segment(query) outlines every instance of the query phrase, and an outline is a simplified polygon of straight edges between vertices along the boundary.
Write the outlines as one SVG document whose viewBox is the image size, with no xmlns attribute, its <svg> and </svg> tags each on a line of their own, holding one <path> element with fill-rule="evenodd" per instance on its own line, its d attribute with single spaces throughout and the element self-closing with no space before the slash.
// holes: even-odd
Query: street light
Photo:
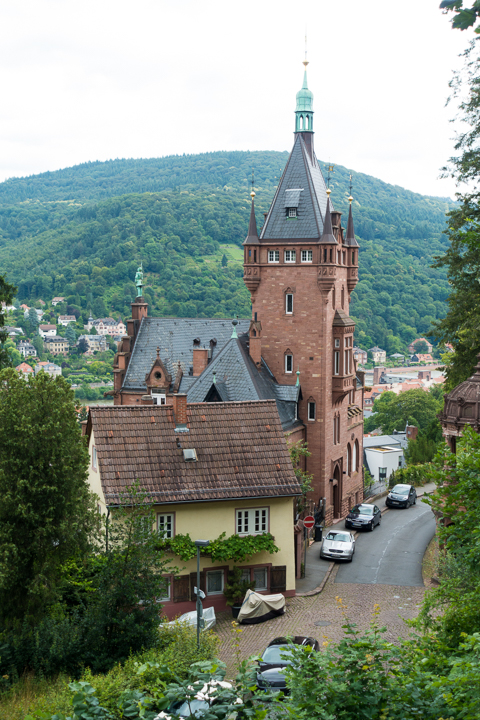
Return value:
<svg viewBox="0 0 480 720">
<path fill-rule="evenodd" d="M 202 595 L 205 598 L 205 594 L 200 589 L 200 549 L 208 547 L 210 543 L 206 540 L 196 540 L 195 545 L 197 549 L 197 585 L 195 589 L 196 593 L 197 628 L 197 648 L 200 648 L 200 625 L 203 619 Z"/>
</svg>

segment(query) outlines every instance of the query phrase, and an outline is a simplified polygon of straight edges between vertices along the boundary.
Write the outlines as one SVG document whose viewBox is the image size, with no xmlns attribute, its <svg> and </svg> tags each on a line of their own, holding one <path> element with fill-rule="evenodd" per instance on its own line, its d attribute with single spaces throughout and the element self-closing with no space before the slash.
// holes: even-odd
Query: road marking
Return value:
<svg viewBox="0 0 480 720">
<path fill-rule="evenodd" d="M 428 512 L 432 512 L 431 511 L 430 507 L 423 512 L 419 514 L 414 516 L 410 521 L 400 526 L 395 530 L 386 544 L 382 553 L 380 557 L 373 581 L 373 584 L 376 584 L 381 563 L 390 544 L 395 537 L 397 533 L 407 527 L 410 523 L 414 522 Z"/>
</svg>

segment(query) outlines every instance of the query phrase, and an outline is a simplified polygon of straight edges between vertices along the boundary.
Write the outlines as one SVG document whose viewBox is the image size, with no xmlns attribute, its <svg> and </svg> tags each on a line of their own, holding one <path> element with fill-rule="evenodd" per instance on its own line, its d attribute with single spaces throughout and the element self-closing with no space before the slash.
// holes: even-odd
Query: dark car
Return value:
<svg viewBox="0 0 480 720">
<path fill-rule="evenodd" d="M 354 506 L 350 511 L 346 518 L 345 523 L 345 528 L 355 528 L 373 530 L 376 525 L 380 525 L 381 521 L 381 511 L 376 505 L 363 503 Z"/>
<path fill-rule="evenodd" d="M 280 690 L 288 694 L 284 672 L 286 667 L 293 661 L 289 658 L 289 649 L 294 645 L 302 645 L 311 647 L 313 651 L 318 652 L 320 648 L 318 641 L 312 637 L 296 636 L 291 638 L 283 637 L 279 637 L 270 642 L 261 657 L 257 674 L 257 685 L 259 689 L 271 689 L 276 691 Z"/>
<path fill-rule="evenodd" d="M 402 507 L 407 508 L 411 505 L 416 504 L 417 495 L 414 486 L 406 484 L 397 484 L 392 489 L 387 496 L 385 503 L 387 507 Z"/>
</svg>

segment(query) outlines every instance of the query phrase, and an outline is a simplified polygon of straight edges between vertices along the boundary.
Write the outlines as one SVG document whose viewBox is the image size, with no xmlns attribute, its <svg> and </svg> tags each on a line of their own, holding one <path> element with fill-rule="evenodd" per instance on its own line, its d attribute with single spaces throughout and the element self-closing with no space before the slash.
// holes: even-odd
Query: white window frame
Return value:
<svg viewBox="0 0 480 720">
<path fill-rule="evenodd" d="M 340 346 L 340 340 L 339 338 L 335 338 L 334 343 L 335 348 L 339 348 Z"/>
<path fill-rule="evenodd" d="M 293 372 L 293 355 L 289 354 L 285 354 L 285 373 L 290 374 L 294 373 Z M 290 368 L 290 369 L 287 368 L 291 367 Z"/>
<path fill-rule="evenodd" d="M 251 569 L 252 578 L 255 582 L 255 591 L 263 591 L 268 590 L 268 567 L 255 567 Z M 263 585 L 259 586 L 256 582 L 255 573 L 258 573 L 261 572 L 264 574 L 264 581 Z"/>
<path fill-rule="evenodd" d="M 296 250 L 285 250 L 284 253 L 284 259 L 285 263 L 295 263 L 296 261 Z"/>
<path fill-rule="evenodd" d="M 340 353 L 338 350 L 334 352 L 334 375 L 339 375 L 340 373 Z"/>
<path fill-rule="evenodd" d="M 316 403 L 313 401 L 309 401 L 307 405 L 307 417 L 308 421 L 315 421 L 316 417 Z"/>
<path fill-rule="evenodd" d="M 313 260 L 313 251 L 311 250 L 302 250 L 301 253 L 301 262 L 304 263 L 311 263 Z"/>
<path fill-rule="evenodd" d="M 153 400 L 153 404 L 156 405 L 166 405 L 166 394 L 156 393 L 152 392 L 151 395 Z"/>
<path fill-rule="evenodd" d="M 95 446 L 92 446 L 92 468 L 94 471 L 98 471 L 98 466 L 97 451 Z"/>
<path fill-rule="evenodd" d="M 171 600 L 171 591 L 172 581 L 171 576 L 167 576 L 163 578 L 166 582 L 167 586 L 166 593 L 160 597 L 156 598 L 157 603 L 158 602 L 167 602 Z"/>
<path fill-rule="evenodd" d="M 164 530 L 163 535 L 164 539 L 169 539 L 174 537 L 175 533 L 175 517 L 174 513 L 170 513 L 158 512 L 157 515 L 157 532 L 162 532 L 162 528 Z M 161 522 L 161 518 L 165 519 Z"/>
<path fill-rule="evenodd" d="M 285 298 L 285 310 L 286 314 L 293 314 L 293 294 L 291 293 L 286 293 Z M 290 304 L 290 308 L 289 310 L 289 306 Z"/>
<path fill-rule="evenodd" d="M 218 595 L 223 594 L 224 590 L 225 578 L 225 573 L 223 569 L 214 569 L 206 571 L 206 594 L 209 596 L 214 595 Z M 209 590 L 209 577 L 212 577 L 214 575 L 218 575 L 221 579 L 221 590 Z"/>
<path fill-rule="evenodd" d="M 268 532 L 269 528 L 269 507 L 255 507 L 257 508 L 236 509 L 236 534 L 241 536 L 262 534 Z"/>
<path fill-rule="evenodd" d="M 271 263 L 279 263 L 279 250 L 269 250 L 268 253 L 268 262 Z"/>
</svg>

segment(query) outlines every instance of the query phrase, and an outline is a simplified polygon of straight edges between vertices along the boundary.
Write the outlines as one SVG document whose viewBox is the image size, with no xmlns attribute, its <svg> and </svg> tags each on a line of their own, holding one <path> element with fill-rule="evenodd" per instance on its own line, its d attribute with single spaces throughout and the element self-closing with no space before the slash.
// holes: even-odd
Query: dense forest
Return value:
<svg viewBox="0 0 480 720">
<path fill-rule="evenodd" d="M 241 246 L 248 227 L 250 178 L 254 167 L 257 219 L 259 228 L 286 161 L 287 152 L 218 152 L 156 159 L 96 162 L 25 178 L 13 178 L 0 184 L 0 273 L 19 286 L 18 301 L 31 303 L 40 298 L 47 302 L 55 295 L 66 296 L 68 306 L 86 319 L 90 308 L 96 317 L 108 314 L 128 316 L 135 291 L 133 281 L 136 269 L 141 261 L 146 272 L 146 294 L 152 314 L 184 316 L 249 316 L 249 295 L 242 282 Z M 444 253 L 448 242 L 442 233 L 450 200 L 423 196 L 337 165 L 331 181 L 333 204 L 344 213 L 348 210 L 349 174 L 353 175 L 355 230 L 360 242 L 360 281 L 352 296 L 351 314 L 357 321 L 357 342 L 365 348 L 377 343 L 391 353 L 403 349 L 414 337 L 427 332 L 433 320 L 445 316 L 448 287 L 444 270 L 430 268 L 433 256 Z"/>
</svg>

